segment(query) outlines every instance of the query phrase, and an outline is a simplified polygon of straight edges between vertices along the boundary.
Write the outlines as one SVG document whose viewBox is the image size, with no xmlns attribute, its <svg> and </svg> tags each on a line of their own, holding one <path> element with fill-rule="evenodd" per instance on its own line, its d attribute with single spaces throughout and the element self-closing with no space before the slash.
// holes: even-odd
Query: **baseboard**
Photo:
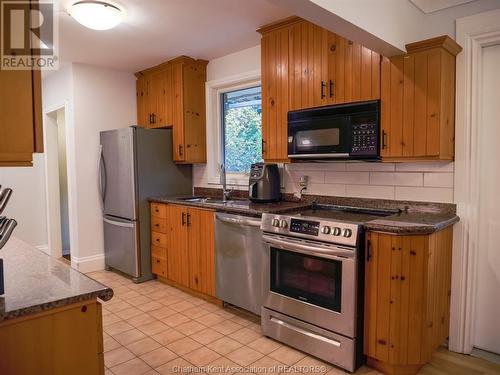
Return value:
<svg viewBox="0 0 500 375">
<path fill-rule="evenodd" d="M 104 254 L 99 254 L 91 256 L 83 257 L 78 258 L 72 255 L 71 260 L 72 266 L 79 271 L 84 273 L 102 270 L 104 270 L 105 264 L 105 259 Z"/>
<path fill-rule="evenodd" d="M 49 250 L 48 244 L 44 244 L 46 245 L 41 245 L 35 246 L 37 249 L 49 255 L 50 255 Z"/>
</svg>

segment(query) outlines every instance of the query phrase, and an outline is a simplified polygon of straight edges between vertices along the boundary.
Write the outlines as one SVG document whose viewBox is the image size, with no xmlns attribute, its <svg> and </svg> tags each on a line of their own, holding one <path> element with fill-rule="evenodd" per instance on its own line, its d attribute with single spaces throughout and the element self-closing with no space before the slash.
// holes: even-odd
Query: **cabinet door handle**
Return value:
<svg viewBox="0 0 500 375">
<path fill-rule="evenodd" d="M 264 138 L 262 138 L 262 154 L 265 154 L 266 152 L 266 147 L 265 149 L 266 140 L 265 142 Z"/>
<path fill-rule="evenodd" d="M 369 240 L 367 240 L 366 258 L 366 262 L 370 262 L 373 256 L 372 252 L 372 248 L 371 241 Z"/>
<path fill-rule="evenodd" d="M 153 114 L 149 113 L 149 124 L 153 123 L 152 122 L 152 115 Z"/>
<path fill-rule="evenodd" d="M 387 132 L 384 130 L 382 130 L 382 149 L 386 149 L 387 147 Z"/>
<path fill-rule="evenodd" d="M 181 220 L 181 224 L 183 227 L 186 223 L 185 219 L 186 221 L 185 215 L 187 215 L 183 212 L 182 211 Z"/>
<path fill-rule="evenodd" d="M 334 85 L 333 80 L 330 79 L 329 82 L 329 96 L 331 99 L 334 95 L 333 93 Z"/>
<path fill-rule="evenodd" d="M 326 96 L 325 91 L 326 87 L 326 83 L 323 81 L 321 81 L 321 99 L 324 99 Z"/>
<path fill-rule="evenodd" d="M 187 226 L 190 226 L 191 224 L 191 214 L 189 213 L 187 213 Z"/>
<path fill-rule="evenodd" d="M 183 154 L 183 147 L 182 145 L 178 145 L 178 150 L 179 156 L 182 156 Z"/>
</svg>

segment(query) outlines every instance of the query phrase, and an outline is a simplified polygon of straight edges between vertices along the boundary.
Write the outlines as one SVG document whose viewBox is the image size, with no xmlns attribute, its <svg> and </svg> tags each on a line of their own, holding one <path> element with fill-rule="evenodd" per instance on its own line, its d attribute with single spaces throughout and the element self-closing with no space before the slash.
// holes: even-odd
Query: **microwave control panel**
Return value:
<svg viewBox="0 0 500 375">
<path fill-rule="evenodd" d="M 379 136 L 376 123 L 365 123 L 361 124 L 354 124 L 352 127 L 352 145 L 350 155 L 364 155 L 368 156 L 373 155 L 377 155 L 378 144 Z"/>
</svg>

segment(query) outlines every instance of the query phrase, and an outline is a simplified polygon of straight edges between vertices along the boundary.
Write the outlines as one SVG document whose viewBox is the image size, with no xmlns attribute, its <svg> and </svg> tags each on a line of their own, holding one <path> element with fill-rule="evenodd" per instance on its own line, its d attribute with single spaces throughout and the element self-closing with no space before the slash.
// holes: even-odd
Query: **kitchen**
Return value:
<svg viewBox="0 0 500 375">
<path fill-rule="evenodd" d="M 482 125 L 497 120 L 494 86 L 498 76 L 494 38 L 499 2 L 478 0 L 461 4 L 400 1 L 382 5 L 308 2 L 259 1 L 255 4 L 222 1 L 152 2 L 149 7 L 130 0 L 116 5 L 123 21 L 108 31 L 95 31 L 81 25 L 70 1 L 59 4 L 60 67 L 50 72 L 29 71 L 30 103 L 13 105 L 21 96 L 2 94 L 3 108 L 31 107 L 27 131 L 7 127 L 13 111 L 2 110 L 2 125 L 12 141 L 0 141 L 3 216 L 2 239 L 12 236 L 0 252 L 4 265 L 5 292 L 0 333 L 2 339 L 1 373 L 33 373 L 33 368 L 15 358 L 32 357 L 42 373 L 77 373 L 169 373 L 183 371 L 209 372 L 222 365 L 224 372 L 437 373 L 498 373 L 495 290 L 498 258 L 495 254 L 495 161 L 495 128 Z M 23 322 L 41 322 L 53 318 L 52 336 L 22 334 Z M 33 292 L 23 297 L 18 293 L 24 280 L 33 280 L 33 271 L 58 293 L 46 297 L 39 285 L 22 285 Z M 360 15 L 362 6 L 376 13 L 384 27 L 375 27 Z M 159 14 L 169 18 L 146 32 L 139 32 L 146 19 L 158 21 Z M 207 39 L 185 26 L 195 18 Z M 86 340 L 87 353 L 75 351 L 75 342 Z M 402 10 L 413 22 L 405 22 L 393 16 Z M 56 354 L 36 348 L 54 345 Z M 50 357 L 67 361 L 45 363 L 43 358 Z M 66 161 L 60 163 L 60 149 L 65 149 Z M 23 346 L 27 339 L 41 345 Z M 487 79 L 475 73 L 480 66 Z M 199 20 L 204 11 L 211 20 Z M 428 26 L 416 32 L 415 24 Z M 29 145 L 28 151 L 14 148 Z"/>
</svg>

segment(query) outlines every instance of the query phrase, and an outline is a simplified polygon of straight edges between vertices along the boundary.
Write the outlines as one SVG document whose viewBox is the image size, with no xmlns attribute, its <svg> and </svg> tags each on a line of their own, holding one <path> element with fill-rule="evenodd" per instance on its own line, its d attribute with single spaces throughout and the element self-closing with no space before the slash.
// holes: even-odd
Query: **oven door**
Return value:
<svg viewBox="0 0 500 375">
<path fill-rule="evenodd" d="M 335 158 L 348 158 L 351 150 L 351 138 L 352 134 L 349 116 L 342 115 L 336 116 L 329 116 L 322 118 L 312 118 L 289 119 L 288 126 L 288 157 L 300 159 Z"/>
<path fill-rule="evenodd" d="M 269 251 L 270 258 L 269 291 L 265 303 L 265 307 L 304 321 L 322 328 L 342 334 L 349 337 L 355 337 L 357 313 L 356 309 L 357 281 L 356 253 L 354 249 L 305 240 L 268 234 L 264 234 L 264 240 Z"/>
</svg>

